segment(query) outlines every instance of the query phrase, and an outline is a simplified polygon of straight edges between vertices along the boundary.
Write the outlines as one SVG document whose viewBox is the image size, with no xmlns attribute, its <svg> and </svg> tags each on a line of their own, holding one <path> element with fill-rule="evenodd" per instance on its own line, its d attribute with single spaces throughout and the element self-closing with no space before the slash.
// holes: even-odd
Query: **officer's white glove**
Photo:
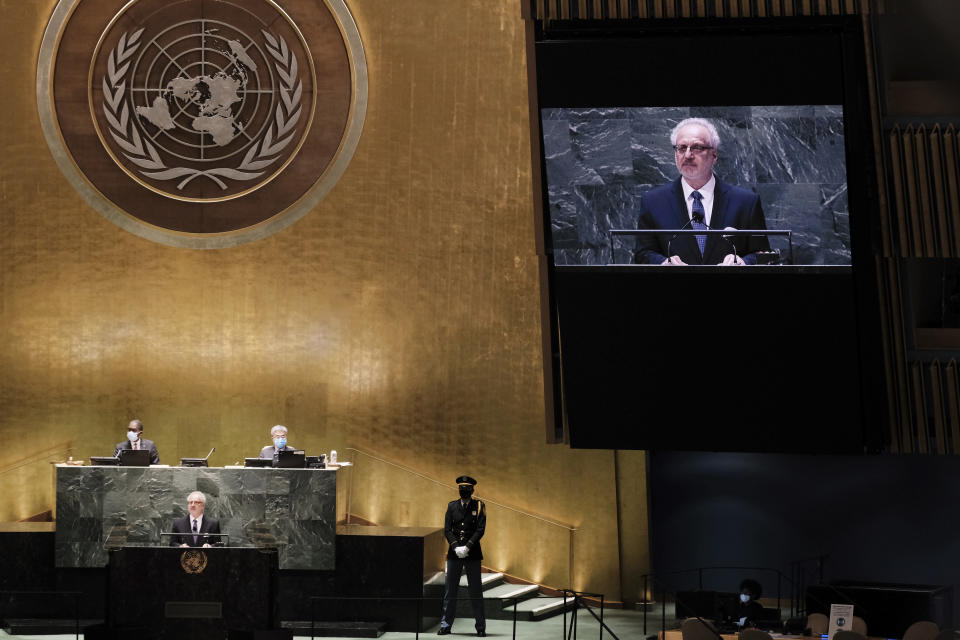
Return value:
<svg viewBox="0 0 960 640">
<path fill-rule="evenodd" d="M 462 559 L 467 557 L 469 550 L 467 546 L 454 547 L 454 551 L 458 557 Z"/>
</svg>

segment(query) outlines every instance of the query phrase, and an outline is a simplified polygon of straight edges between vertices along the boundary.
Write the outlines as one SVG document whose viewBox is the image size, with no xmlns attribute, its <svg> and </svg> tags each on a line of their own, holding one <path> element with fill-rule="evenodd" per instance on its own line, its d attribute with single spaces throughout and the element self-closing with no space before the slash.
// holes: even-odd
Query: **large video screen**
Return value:
<svg viewBox="0 0 960 640">
<path fill-rule="evenodd" d="M 568 108 L 543 108 L 541 113 L 550 227 L 555 265 L 660 264 L 669 259 L 668 264 L 851 265 L 851 247 L 842 105 L 764 105 L 759 106 Z M 698 236 L 690 232 L 695 209 L 693 190 L 705 210 L 705 228 L 745 232 Z M 652 231 L 643 235 L 612 234 L 613 229 Z M 687 234 L 652 234 L 653 230 L 687 230 Z M 769 235 L 746 235 L 745 230 L 771 230 Z M 712 180 L 700 185 L 712 173 Z"/>
<path fill-rule="evenodd" d="M 550 21 L 533 29 L 536 95 L 531 111 L 538 192 L 537 223 L 542 253 L 545 378 L 551 438 L 579 447 L 661 450 L 837 452 L 876 450 L 878 441 L 864 427 L 884 422 L 883 407 L 874 401 L 884 384 L 874 259 L 879 241 L 878 195 L 862 21 L 856 16 L 746 21 Z"/>
</svg>

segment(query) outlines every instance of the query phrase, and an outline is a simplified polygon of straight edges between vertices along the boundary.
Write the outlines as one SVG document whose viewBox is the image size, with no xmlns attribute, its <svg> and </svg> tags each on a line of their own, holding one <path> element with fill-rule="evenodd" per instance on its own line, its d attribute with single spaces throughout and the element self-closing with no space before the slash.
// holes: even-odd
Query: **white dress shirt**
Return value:
<svg viewBox="0 0 960 640">
<path fill-rule="evenodd" d="M 698 190 L 702 196 L 701 201 L 704 208 L 705 216 L 705 224 L 709 227 L 711 222 L 716 182 L 715 176 L 711 175 L 710 180 Z M 685 177 L 680 180 L 687 208 L 688 219 L 692 220 L 693 204 L 693 198 L 691 194 L 695 190 L 687 183 Z"/>
</svg>

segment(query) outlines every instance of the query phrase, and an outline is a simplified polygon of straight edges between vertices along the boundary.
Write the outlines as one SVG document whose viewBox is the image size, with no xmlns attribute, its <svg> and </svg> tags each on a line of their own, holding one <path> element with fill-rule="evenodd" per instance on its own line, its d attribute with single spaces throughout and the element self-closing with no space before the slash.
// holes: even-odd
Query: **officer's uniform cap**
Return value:
<svg viewBox="0 0 960 640">
<path fill-rule="evenodd" d="M 456 478 L 456 483 L 459 485 L 466 485 L 473 486 L 477 484 L 477 481 L 473 478 L 469 476 L 464 475 Z"/>
</svg>

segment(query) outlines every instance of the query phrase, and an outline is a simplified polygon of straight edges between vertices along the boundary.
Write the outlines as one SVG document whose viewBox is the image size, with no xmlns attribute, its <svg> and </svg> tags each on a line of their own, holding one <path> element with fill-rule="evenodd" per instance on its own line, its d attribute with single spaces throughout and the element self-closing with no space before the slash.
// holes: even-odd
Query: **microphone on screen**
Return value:
<svg viewBox="0 0 960 640">
<path fill-rule="evenodd" d="M 703 223 L 703 215 L 698 213 L 694 211 L 693 218 L 686 223 L 683 227 L 668 240 L 667 249 L 667 258 L 669 261 L 671 254 L 671 244 L 680 234 L 679 232 L 683 231 L 695 221 Z"/>
<path fill-rule="evenodd" d="M 732 249 L 733 254 L 735 258 L 734 264 L 737 264 L 738 257 L 736 246 L 732 239 L 736 236 L 726 234 L 722 234 L 721 237 L 729 244 Z M 729 226 L 724 228 L 724 231 L 737 231 L 738 229 Z"/>
</svg>

